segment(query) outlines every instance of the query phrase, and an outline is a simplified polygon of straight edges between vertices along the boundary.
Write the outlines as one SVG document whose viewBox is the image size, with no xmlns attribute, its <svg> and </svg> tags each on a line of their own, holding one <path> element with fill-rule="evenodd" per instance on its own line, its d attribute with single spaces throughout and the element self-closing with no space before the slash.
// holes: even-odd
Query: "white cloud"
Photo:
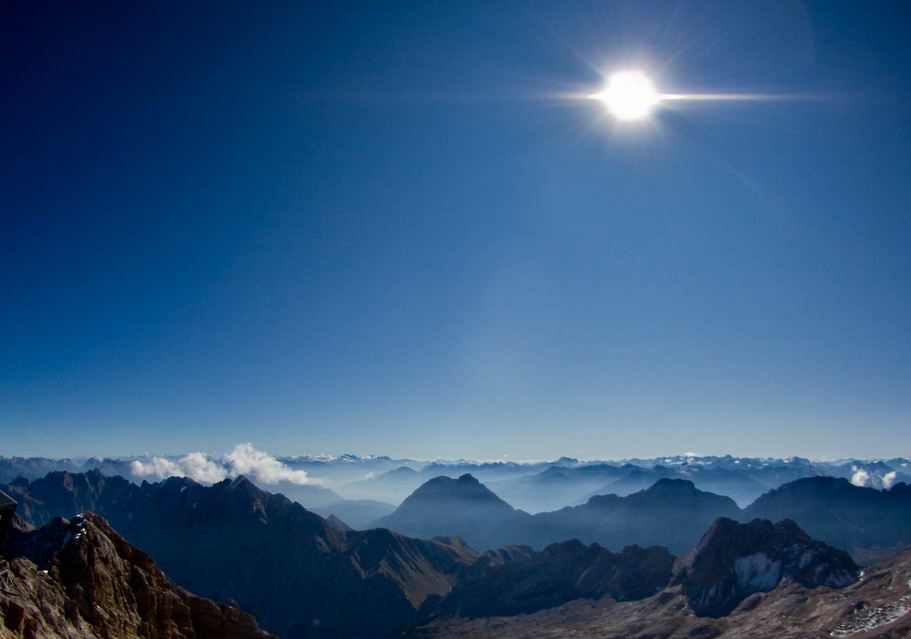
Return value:
<svg viewBox="0 0 911 639">
<path fill-rule="evenodd" d="M 228 474 L 222 466 L 207 458 L 206 454 L 198 453 L 190 453 L 179 459 L 179 463 L 185 475 L 202 482 L 209 483 L 214 483 L 220 481 L 225 478 Z"/>
<path fill-rule="evenodd" d="M 880 475 L 875 471 L 869 471 L 860 467 L 855 465 L 852 469 L 851 483 L 857 486 L 867 487 L 888 490 L 896 483 L 897 475 L 896 471 L 887 472 Z"/>
<path fill-rule="evenodd" d="M 254 448 L 251 442 L 237 444 L 232 451 L 224 455 L 224 460 L 231 469 L 232 475 L 248 475 L 262 483 L 273 484 L 284 481 L 301 485 L 308 484 L 320 484 L 320 481 L 309 477 L 306 471 L 293 469 L 267 453 Z"/>
<path fill-rule="evenodd" d="M 872 477 L 865 469 L 855 466 L 851 468 L 853 472 L 851 479 L 851 483 L 855 485 L 855 486 L 866 487 L 870 486 Z"/>
<path fill-rule="evenodd" d="M 180 469 L 176 463 L 161 457 L 152 457 L 145 461 L 135 460 L 131 462 L 131 471 L 133 475 L 140 477 L 146 477 L 161 478 L 182 475 Z"/>
<path fill-rule="evenodd" d="M 173 476 L 186 476 L 203 483 L 214 483 L 229 477 L 244 475 L 258 483 L 273 484 L 284 481 L 300 485 L 319 485 L 323 481 L 309 477 L 306 471 L 293 469 L 266 452 L 255 449 L 251 442 L 237 444 L 232 450 L 220 458 L 210 458 L 205 453 L 193 452 L 176 459 L 154 456 L 131 462 L 131 471 L 135 477 L 162 479 Z"/>
<path fill-rule="evenodd" d="M 154 456 L 145 461 L 135 460 L 131 463 L 131 472 L 138 477 L 151 477 L 161 479 L 172 476 L 185 476 L 204 483 L 214 483 L 223 479 L 229 475 L 224 467 L 209 459 L 204 453 L 194 452 L 183 456 L 176 460 L 171 460 L 158 456 Z"/>
</svg>

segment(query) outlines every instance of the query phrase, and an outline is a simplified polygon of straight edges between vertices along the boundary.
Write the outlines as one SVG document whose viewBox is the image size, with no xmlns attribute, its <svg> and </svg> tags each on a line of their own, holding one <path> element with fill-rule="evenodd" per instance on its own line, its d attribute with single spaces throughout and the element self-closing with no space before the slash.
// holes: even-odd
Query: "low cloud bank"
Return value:
<svg viewBox="0 0 911 639">
<path fill-rule="evenodd" d="M 190 453 L 175 459 L 155 456 L 131 462 L 131 471 L 134 476 L 142 478 L 162 479 L 172 476 L 186 476 L 203 483 L 214 483 L 224 479 L 244 475 L 258 483 L 275 484 L 284 481 L 300 485 L 321 485 L 321 480 L 309 477 L 306 471 L 291 468 L 267 452 L 255 449 L 251 442 L 237 444 L 230 452 L 218 457 L 211 457 L 199 452 Z"/>
<path fill-rule="evenodd" d="M 855 465 L 852 469 L 851 483 L 857 486 L 864 487 L 868 487 L 888 490 L 896 483 L 897 475 L 896 471 L 887 472 L 881 475 L 878 475 L 863 468 Z"/>
</svg>

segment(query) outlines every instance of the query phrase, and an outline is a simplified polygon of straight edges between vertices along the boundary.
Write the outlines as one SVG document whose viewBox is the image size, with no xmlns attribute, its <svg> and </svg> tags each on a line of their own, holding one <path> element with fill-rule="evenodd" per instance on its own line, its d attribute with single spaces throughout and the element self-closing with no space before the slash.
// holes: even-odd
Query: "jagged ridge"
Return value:
<svg viewBox="0 0 911 639">
<path fill-rule="evenodd" d="M 147 555 L 123 539 L 98 515 L 88 513 L 68 521 L 60 519 L 37 531 L 14 531 L 6 546 L 5 556 L 12 559 L 9 565 L 18 592 L 0 592 L 0 611 L 5 619 L 0 638 L 41 637 L 47 639 L 93 638 L 144 639 L 265 639 L 272 636 L 260 630 L 251 616 L 239 610 L 194 595 L 174 585 Z"/>
</svg>

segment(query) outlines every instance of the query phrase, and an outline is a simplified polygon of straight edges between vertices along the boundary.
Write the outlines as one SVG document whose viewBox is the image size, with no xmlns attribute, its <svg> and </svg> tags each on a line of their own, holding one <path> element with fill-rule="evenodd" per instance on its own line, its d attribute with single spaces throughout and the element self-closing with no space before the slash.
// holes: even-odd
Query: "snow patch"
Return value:
<svg viewBox="0 0 911 639">
<path fill-rule="evenodd" d="M 906 595 L 897 600 L 870 610 L 862 610 L 855 612 L 849 620 L 844 622 L 829 632 L 829 636 L 837 638 L 849 637 L 856 634 L 870 631 L 898 620 L 911 612 L 911 595 Z"/>
<path fill-rule="evenodd" d="M 772 560 L 763 553 L 756 553 L 748 556 L 737 558 L 734 563 L 734 567 L 738 582 L 741 588 L 752 592 L 763 592 L 771 590 L 779 583 L 781 575 L 781 560 Z"/>
<path fill-rule="evenodd" d="M 816 555 L 817 554 L 810 550 L 805 550 L 802 554 L 799 560 L 799 568 L 803 569 L 812 562 Z"/>
</svg>

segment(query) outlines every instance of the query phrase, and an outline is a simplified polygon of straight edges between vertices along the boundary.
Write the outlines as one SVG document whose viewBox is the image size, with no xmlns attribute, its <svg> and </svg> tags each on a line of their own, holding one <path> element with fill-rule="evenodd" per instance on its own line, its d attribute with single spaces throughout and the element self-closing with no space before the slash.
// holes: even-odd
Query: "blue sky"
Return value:
<svg viewBox="0 0 911 639">
<path fill-rule="evenodd" d="M 911 51 L 906 3 L 462 2 L 431 3 L 15 3 L 0 10 L 3 172 L 0 176 L 0 426 L 5 454 L 69 455 L 228 450 L 241 440 L 276 453 L 356 452 L 433 457 L 616 457 L 683 452 L 825 457 L 907 455 L 911 409 Z M 597 91 L 611 69 L 642 68 L 667 92 L 754 92 L 790 97 L 776 102 L 690 103 L 658 111 L 646 125 L 616 126 L 596 103 L 558 99 L 567 92 Z"/>
</svg>

